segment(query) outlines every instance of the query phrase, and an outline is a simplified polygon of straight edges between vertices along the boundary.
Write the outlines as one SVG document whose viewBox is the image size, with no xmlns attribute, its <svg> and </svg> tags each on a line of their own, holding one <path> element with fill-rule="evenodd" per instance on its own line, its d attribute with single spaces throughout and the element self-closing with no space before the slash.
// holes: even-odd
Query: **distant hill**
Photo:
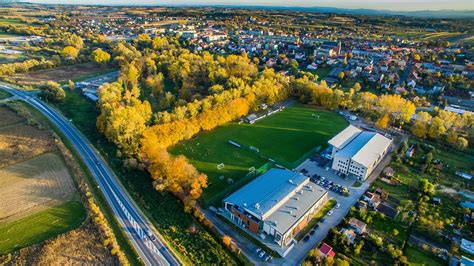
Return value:
<svg viewBox="0 0 474 266">
<path fill-rule="evenodd" d="M 243 6 L 235 5 L 175 5 L 178 6 L 205 6 L 229 8 L 263 9 L 264 10 L 284 10 L 308 12 L 325 13 L 344 14 L 367 15 L 392 16 L 405 16 L 429 18 L 474 18 L 474 10 L 431 10 L 409 11 L 396 11 L 386 10 L 364 9 L 334 8 L 336 7 L 307 7 L 285 6 L 257 6 L 241 5 Z"/>
</svg>

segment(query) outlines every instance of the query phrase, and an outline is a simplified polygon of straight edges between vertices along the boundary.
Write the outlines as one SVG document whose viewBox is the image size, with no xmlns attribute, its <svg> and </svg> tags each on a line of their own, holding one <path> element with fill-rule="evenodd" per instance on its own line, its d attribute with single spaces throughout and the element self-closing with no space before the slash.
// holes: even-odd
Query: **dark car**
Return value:
<svg viewBox="0 0 474 266">
<path fill-rule="evenodd" d="M 309 233 L 311 236 L 315 234 L 315 230 L 311 230 Z"/>
<path fill-rule="evenodd" d="M 306 242 L 310 239 L 310 235 L 306 235 L 303 240 L 305 242 Z"/>
</svg>

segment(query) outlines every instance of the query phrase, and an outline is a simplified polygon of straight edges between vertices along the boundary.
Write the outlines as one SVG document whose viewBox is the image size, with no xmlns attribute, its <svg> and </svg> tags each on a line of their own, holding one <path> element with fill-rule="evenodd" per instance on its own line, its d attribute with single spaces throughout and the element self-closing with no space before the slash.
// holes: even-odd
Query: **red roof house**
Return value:
<svg viewBox="0 0 474 266">
<path fill-rule="evenodd" d="M 335 255 L 335 254 L 332 250 L 333 248 L 327 244 L 323 242 L 320 248 L 319 247 L 320 252 L 325 256 L 323 257 L 334 257 Z"/>
</svg>

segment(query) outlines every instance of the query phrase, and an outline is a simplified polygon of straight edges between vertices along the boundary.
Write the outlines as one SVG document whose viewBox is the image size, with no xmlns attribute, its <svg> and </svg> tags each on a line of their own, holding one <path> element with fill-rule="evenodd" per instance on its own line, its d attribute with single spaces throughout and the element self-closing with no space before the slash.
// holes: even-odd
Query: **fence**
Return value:
<svg viewBox="0 0 474 266">
<path fill-rule="evenodd" d="M 221 204 L 221 200 L 227 195 L 228 195 L 237 190 L 247 183 L 254 179 L 255 177 L 264 173 L 273 167 L 274 163 L 272 162 L 268 162 L 253 171 L 248 173 L 243 177 L 236 181 L 230 186 L 220 192 L 210 199 L 205 206 L 206 208 L 212 205 L 215 206 L 219 207 Z"/>
</svg>

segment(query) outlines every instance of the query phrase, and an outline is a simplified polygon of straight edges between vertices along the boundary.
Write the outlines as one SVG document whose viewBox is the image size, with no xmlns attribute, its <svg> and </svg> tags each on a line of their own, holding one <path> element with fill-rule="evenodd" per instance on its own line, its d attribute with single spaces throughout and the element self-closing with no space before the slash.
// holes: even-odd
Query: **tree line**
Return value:
<svg viewBox="0 0 474 266">
<path fill-rule="evenodd" d="M 207 178 L 201 174 L 182 156 L 173 156 L 167 152 L 167 148 L 179 142 L 190 138 L 202 131 L 207 131 L 256 111 L 264 104 L 272 105 L 291 96 L 295 97 L 301 102 L 315 105 L 330 109 L 345 109 L 354 111 L 373 121 L 382 129 L 392 125 L 400 127 L 406 126 L 416 111 L 415 104 L 399 95 L 378 95 L 368 92 L 360 92 L 360 85 L 356 84 L 347 91 L 329 87 L 325 81 L 317 82 L 306 74 L 297 78 L 285 76 L 270 69 L 262 69 L 244 53 L 240 55 L 216 56 L 206 52 L 200 53 L 190 51 L 181 47 L 175 39 L 167 37 L 150 38 L 142 35 L 132 43 L 119 43 L 113 47 L 112 56 L 113 62 L 121 67 L 118 83 L 104 84 L 99 90 L 99 106 L 101 113 L 97 121 L 98 128 L 112 142 L 116 144 L 127 157 L 134 157 L 140 160 L 139 165 L 149 170 L 157 190 L 169 190 L 182 200 L 190 211 L 207 183 Z M 165 90 L 165 80 L 172 81 L 175 91 Z M 186 171 L 172 171 L 180 167 Z"/>
</svg>

